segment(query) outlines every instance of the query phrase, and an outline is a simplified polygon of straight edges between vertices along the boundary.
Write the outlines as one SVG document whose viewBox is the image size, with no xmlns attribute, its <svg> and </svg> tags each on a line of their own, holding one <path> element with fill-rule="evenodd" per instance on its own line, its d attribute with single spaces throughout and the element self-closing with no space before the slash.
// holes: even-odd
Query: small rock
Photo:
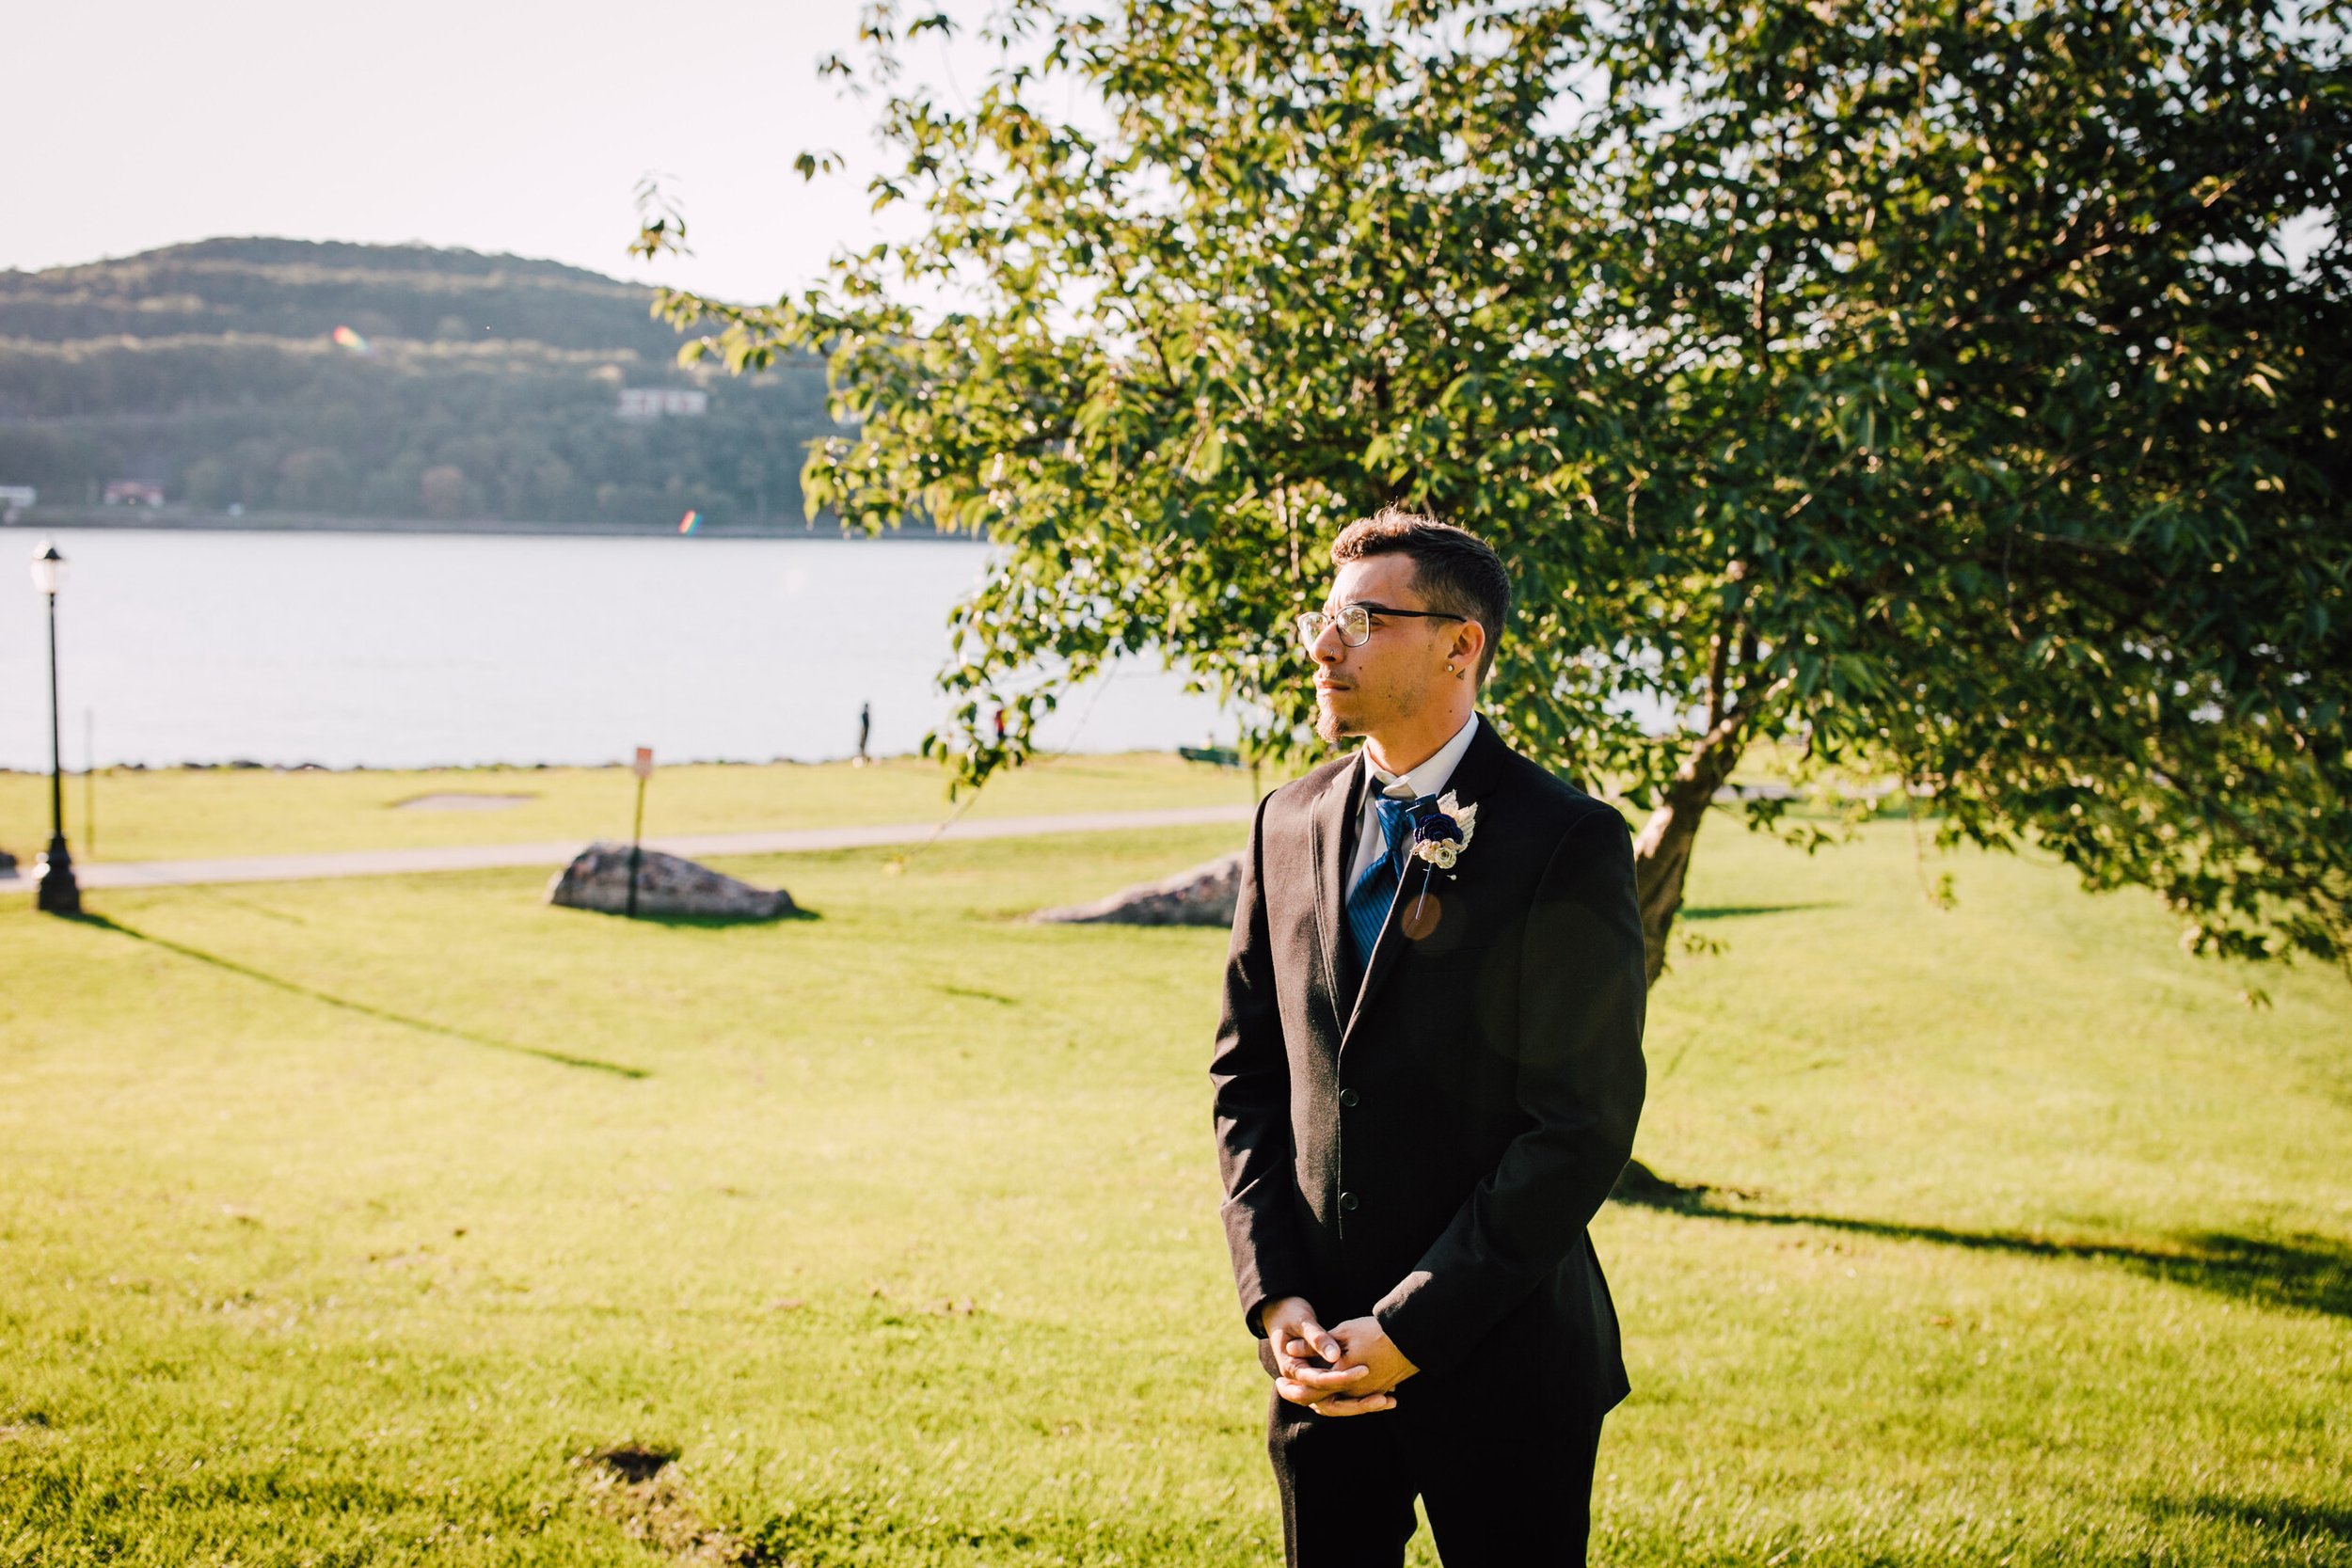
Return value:
<svg viewBox="0 0 2352 1568">
<path fill-rule="evenodd" d="M 749 920 L 780 918 L 801 912 L 787 892 L 755 887 L 677 856 L 644 848 L 637 874 L 637 911 L 640 915 L 705 917 Z M 627 912 L 630 875 L 630 847 L 601 840 L 589 846 L 550 880 L 545 900 L 553 905 L 613 913 Z"/>
<path fill-rule="evenodd" d="M 1130 887 L 1089 905 L 1039 911 L 1030 918 L 1041 923 L 1102 923 L 1147 926 L 1202 926 L 1231 927 L 1235 914 L 1244 851 L 1238 851 L 1154 882 Z"/>
</svg>

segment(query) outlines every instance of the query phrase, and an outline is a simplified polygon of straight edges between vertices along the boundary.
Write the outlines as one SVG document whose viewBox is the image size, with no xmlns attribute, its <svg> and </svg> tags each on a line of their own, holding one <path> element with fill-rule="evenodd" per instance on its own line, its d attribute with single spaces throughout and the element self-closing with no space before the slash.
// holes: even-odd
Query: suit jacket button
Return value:
<svg viewBox="0 0 2352 1568">
<path fill-rule="evenodd" d="M 1338 1101 L 1343 1108 L 1355 1108 L 1359 1102 L 1359 1097 L 1356 1091 L 1351 1088 L 1343 1088 L 1338 1097 Z"/>
<path fill-rule="evenodd" d="M 1359 1201 L 1357 1196 L 1348 1192 L 1343 1192 L 1339 1197 L 1339 1208 L 1345 1212 L 1353 1212 L 1359 1206 Z"/>
</svg>

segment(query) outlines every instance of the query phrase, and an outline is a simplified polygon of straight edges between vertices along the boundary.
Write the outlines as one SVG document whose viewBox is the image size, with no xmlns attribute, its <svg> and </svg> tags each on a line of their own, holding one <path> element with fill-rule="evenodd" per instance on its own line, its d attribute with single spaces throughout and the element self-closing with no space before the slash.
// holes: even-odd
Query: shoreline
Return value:
<svg viewBox="0 0 2352 1568">
<path fill-rule="evenodd" d="M 498 762 L 419 764 L 414 766 L 362 764 L 337 766 L 310 761 L 284 763 L 238 758 L 219 761 L 184 761 L 169 763 L 121 762 L 98 764 L 95 768 L 66 767 L 64 777 L 198 773 L 257 773 L 393 774 L 478 772 L 532 773 L 559 770 L 630 770 L 628 760 L 588 763 L 567 762 Z M 851 755 L 809 758 L 780 756 L 763 759 L 704 757 L 661 762 L 660 768 L 716 767 L 751 768 L 837 766 L 855 763 Z M 29 768 L 0 766 L 0 777 L 48 778 L 53 770 L 45 767 Z M 886 761 L 926 761 L 917 752 L 869 755 L 866 766 L 878 766 Z"/>
<path fill-rule="evenodd" d="M 832 521 L 810 525 L 783 521 L 714 523 L 681 536 L 675 524 L 529 521 L 525 520 L 351 517 L 318 515 L 197 513 L 171 508 L 43 507 L 26 509 L 0 522 L 0 531 L 29 534 L 52 531 L 82 531 L 291 534 L 323 533 L 555 538 L 661 538 L 988 543 L 985 536 L 913 524 L 872 534 Z"/>
<path fill-rule="evenodd" d="M 119 775 L 148 776 L 186 773 L 384 775 L 462 773 L 530 774 L 555 771 L 631 771 L 631 763 L 626 759 L 596 762 L 472 762 L 400 765 L 359 764 L 337 766 L 309 761 L 291 763 L 233 759 L 165 763 L 120 762 L 98 764 L 93 769 L 68 766 L 62 775 L 68 779 Z M 696 757 L 660 761 L 658 769 L 700 768 L 848 768 L 915 765 L 946 772 L 946 762 L 911 751 L 870 753 L 862 764 L 853 753 L 808 757 L 780 755 L 768 758 Z M 1144 756 L 1180 758 L 1180 748 L 1132 747 L 1102 752 L 1053 751 L 1036 752 L 1024 767 L 1042 767 L 1059 759 L 1094 759 Z M 46 767 L 0 767 L 0 778 L 47 779 L 53 770 Z M 1200 764 L 1232 768 L 1232 764 Z"/>
</svg>

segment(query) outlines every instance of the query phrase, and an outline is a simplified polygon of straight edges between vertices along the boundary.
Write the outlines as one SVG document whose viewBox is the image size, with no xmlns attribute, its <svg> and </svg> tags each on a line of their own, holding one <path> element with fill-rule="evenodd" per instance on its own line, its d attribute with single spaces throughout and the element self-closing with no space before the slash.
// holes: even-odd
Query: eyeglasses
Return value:
<svg viewBox="0 0 2352 1568">
<path fill-rule="evenodd" d="M 1362 646 L 1370 640 L 1372 615 L 1400 618 L 1422 618 L 1466 622 L 1469 617 L 1447 612 L 1404 610 L 1368 602 L 1358 602 L 1342 606 L 1335 611 L 1307 611 L 1297 616 L 1295 624 L 1301 641 L 1311 651 L 1317 643 L 1326 627 L 1337 625 L 1343 646 Z"/>
</svg>

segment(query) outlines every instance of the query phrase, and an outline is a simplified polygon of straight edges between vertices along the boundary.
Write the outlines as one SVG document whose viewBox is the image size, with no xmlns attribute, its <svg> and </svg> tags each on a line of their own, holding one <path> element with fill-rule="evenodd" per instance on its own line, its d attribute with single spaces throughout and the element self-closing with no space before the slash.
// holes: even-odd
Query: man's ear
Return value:
<svg viewBox="0 0 2352 1568">
<path fill-rule="evenodd" d="M 1479 661 L 1485 650 L 1486 631 L 1482 624 L 1473 619 L 1458 624 L 1447 657 L 1462 678 L 1474 679 Z"/>
</svg>

